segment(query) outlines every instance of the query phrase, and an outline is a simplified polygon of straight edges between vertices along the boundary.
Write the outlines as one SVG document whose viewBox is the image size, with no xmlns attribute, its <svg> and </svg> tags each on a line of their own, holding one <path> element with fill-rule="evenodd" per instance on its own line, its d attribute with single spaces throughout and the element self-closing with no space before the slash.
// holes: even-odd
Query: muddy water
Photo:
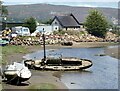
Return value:
<svg viewBox="0 0 120 91">
<path fill-rule="evenodd" d="M 118 59 L 113 58 L 109 56 L 96 56 L 96 55 L 105 53 L 104 52 L 104 48 L 61 48 L 63 49 L 53 50 L 47 50 L 47 54 L 48 56 L 51 52 L 58 53 L 62 54 L 62 56 L 83 58 L 87 59 L 92 60 L 93 64 L 94 65 L 90 68 L 83 71 L 66 71 L 62 73 L 61 77 L 61 81 L 70 89 L 118 89 Z M 43 57 L 43 51 L 39 51 L 34 53 L 24 56 L 24 57 L 30 59 L 30 58 L 35 59 L 39 59 Z"/>
</svg>

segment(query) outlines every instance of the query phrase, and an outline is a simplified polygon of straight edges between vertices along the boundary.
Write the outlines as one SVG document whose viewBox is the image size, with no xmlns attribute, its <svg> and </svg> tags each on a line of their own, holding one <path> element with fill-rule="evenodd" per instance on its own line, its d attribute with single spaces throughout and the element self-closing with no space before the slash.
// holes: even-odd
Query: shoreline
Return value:
<svg viewBox="0 0 120 91">
<path fill-rule="evenodd" d="M 46 49 L 53 49 L 68 48 L 90 48 L 94 47 L 92 48 L 97 47 L 103 47 L 115 45 L 114 43 L 104 42 L 80 42 L 78 43 L 73 43 L 73 45 L 71 46 L 63 46 L 59 44 L 53 45 L 46 45 Z M 24 59 L 23 56 L 25 56 L 27 54 L 35 52 L 41 50 L 43 50 L 43 46 L 22 46 L 20 47 L 24 47 L 28 50 L 30 50 L 26 53 L 13 53 L 9 55 L 6 56 L 6 57 L 8 64 L 15 61 L 19 62 Z M 110 51 L 107 52 L 105 53 L 111 56 L 109 52 Z"/>
<path fill-rule="evenodd" d="M 59 78 L 60 78 L 60 74 L 61 74 L 60 72 L 48 71 L 43 71 L 31 70 L 33 75 L 30 79 L 29 82 L 31 83 L 30 86 L 35 85 L 36 83 L 36 85 L 42 83 L 48 83 L 56 85 L 58 89 L 67 89 L 65 90 L 69 89 L 65 86 L 65 84 L 61 82 Z M 80 43 L 74 43 L 73 46 L 69 46 L 53 45 L 48 45 L 47 44 L 46 49 L 52 49 L 67 48 L 83 48 L 98 47 L 102 47 L 115 45 L 107 42 L 102 43 L 100 42 L 82 42 Z M 23 60 L 23 56 L 25 56 L 27 54 L 35 52 L 39 50 L 43 50 L 43 47 L 39 46 L 41 47 L 36 46 L 38 47 L 32 46 L 24 46 L 28 49 L 26 50 L 29 50 L 29 53 L 24 53 L 26 54 L 20 53 L 14 53 L 7 56 L 8 62 L 9 63 L 11 63 L 15 61 L 21 62 L 19 61 Z M 4 87 L 4 89 L 27 89 L 29 86 L 16 86 L 8 84 L 3 83 Z M 111 56 L 114 54 L 114 55 L 118 54 L 118 51 L 116 52 L 117 49 L 115 48 L 116 49 L 109 48 L 105 48 L 105 54 Z M 118 57 L 116 56 L 112 56 L 116 58 Z M 109 54 L 113 53 L 112 54 L 112 55 Z M 38 78 L 37 79 L 37 80 L 34 79 Z"/>
</svg>

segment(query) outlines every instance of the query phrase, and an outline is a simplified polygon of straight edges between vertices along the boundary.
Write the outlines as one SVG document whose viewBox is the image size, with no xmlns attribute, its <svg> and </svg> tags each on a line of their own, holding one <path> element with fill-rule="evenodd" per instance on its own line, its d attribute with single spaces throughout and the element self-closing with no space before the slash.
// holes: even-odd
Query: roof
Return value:
<svg viewBox="0 0 120 91">
<path fill-rule="evenodd" d="M 68 15 L 55 16 L 53 20 L 53 22 L 56 18 L 57 19 L 61 26 L 66 28 L 67 27 L 71 28 L 74 27 L 80 27 L 80 23 L 78 21 L 74 16 L 73 14 L 66 14 Z"/>
</svg>

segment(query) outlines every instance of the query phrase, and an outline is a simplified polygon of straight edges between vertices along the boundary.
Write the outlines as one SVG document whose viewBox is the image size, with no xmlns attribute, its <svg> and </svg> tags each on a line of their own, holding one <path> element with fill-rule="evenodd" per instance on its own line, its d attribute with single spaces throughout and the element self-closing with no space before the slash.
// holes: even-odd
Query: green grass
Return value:
<svg viewBox="0 0 120 91">
<path fill-rule="evenodd" d="M 0 82 L 0 91 L 2 91 L 2 84 Z"/>
<path fill-rule="evenodd" d="M 56 91 L 57 87 L 55 85 L 48 83 L 40 83 L 42 84 L 34 85 L 33 85 L 28 88 L 29 90 L 30 91 Z"/>
<path fill-rule="evenodd" d="M 2 60 L 0 60 L 0 64 L 6 64 L 7 60 L 6 57 L 11 54 L 18 53 L 28 53 L 27 47 L 26 49 L 24 46 L 20 46 L 8 45 L 9 46 L 0 47 L 2 55 Z"/>
<path fill-rule="evenodd" d="M 8 54 L 6 55 L 13 53 L 27 53 L 27 49 L 23 46 L 19 46 L 9 45 L 10 46 L 6 46 L 2 47 L 2 54 L 6 54 L 4 55 Z"/>
</svg>

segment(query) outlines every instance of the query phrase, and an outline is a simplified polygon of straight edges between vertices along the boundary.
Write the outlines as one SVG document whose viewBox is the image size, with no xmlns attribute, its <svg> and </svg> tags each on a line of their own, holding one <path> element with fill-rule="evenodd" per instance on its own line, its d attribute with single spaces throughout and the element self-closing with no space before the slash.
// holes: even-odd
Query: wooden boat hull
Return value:
<svg viewBox="0 0 120 91">
<path fill-rule="evenodd" d="M 46 70 L 50 70 L 59 71 L 63 70 L 61 71 L 68 71 L 77 70 L 81 70 L 86 69 L 92 66 L 93 65 L 91 61 L 89 60 L 85 61 L 82 61 L 82 65 L 68 65 L 54 66 L 49 66 L 47 65 L 43 68 Z"/>
<path fill-rule="evenodd" d="M 68 61 L 68 62 L 72 62 L 69 60 L 73 60 L 76 62 L 74 63 L 78 62 L 76 63 L 80 62 L 82 62 L 78 64 L 47 64 L 43 65 L 39 64 L 33 64 L 28 66 L 33 66 L 29 68 L 33 68 L 32 67 L 35 69 L 44 70 L 48 70 L 61 71 L 59 70 L 67 71 L 76 70 L 80 70 L 89 68 L 93 65 L 92 61 L 85 59 L 78 59 L 74 58 L 76 59 L 72 58 L 62 58 L 65 60 L 64 63 Z M 78 60 L 79 60 L 81 61 L 77 61 Z M 26 63 L 29 61 L 25 62 Z M 30 61 L 29 63 L 31 63 Z"/>
</svg>

